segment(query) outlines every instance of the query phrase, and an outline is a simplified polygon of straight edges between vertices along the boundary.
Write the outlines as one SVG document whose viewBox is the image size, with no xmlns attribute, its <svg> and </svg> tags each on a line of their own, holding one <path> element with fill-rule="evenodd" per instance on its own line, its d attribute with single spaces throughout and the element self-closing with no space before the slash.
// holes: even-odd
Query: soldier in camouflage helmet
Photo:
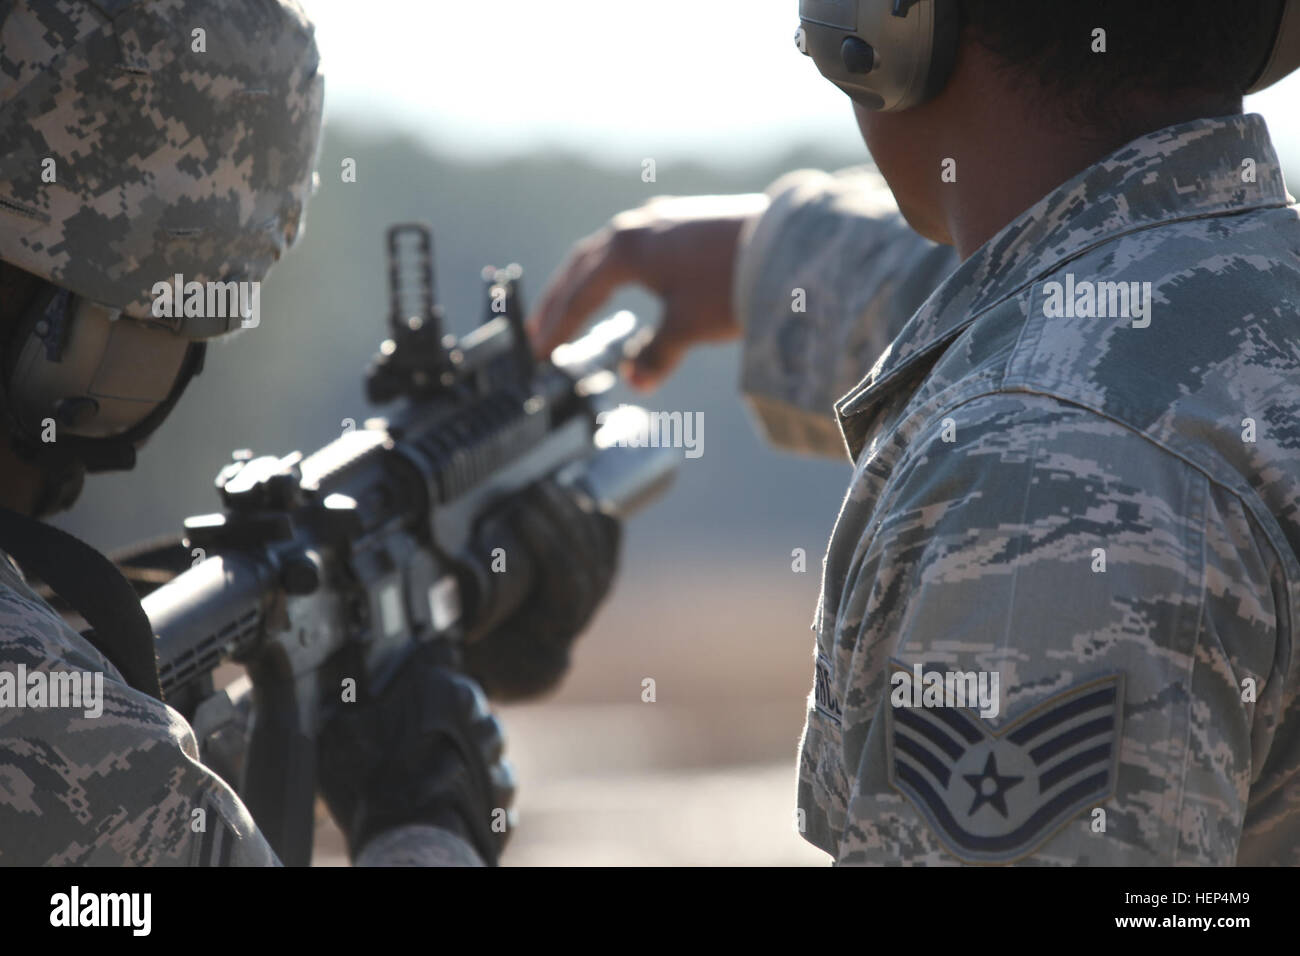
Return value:
<svg viewBox="0 0 1300 956">
<path fill-rule="evenodd" d="M 1234 7 L 1202 0 L 1177 4 L 1048 4 L 1033 0 L 961 0 L 958 50 L 951 78 L 934 99 L 900 113 L 855 109 L 879 171 L 794 172 L 760 196 L 665 199 L 620 216 L 578 248 L 528 320 L 540 351 L 569 336 L 618 284 L 636 280 L 665 299 L 664 325 L 635 370 L 645 385 L 659 381 L 695 342 L 742 339 L 744 387 L 769 438 L 791 449 L 851 456 L 854 473 L 830 542 L 815 621 L 814 676 L 798 774 L 801 832 L 840 864 L 1300 864 L 1300 219 L 1261 116 L 1242 114 L 1241 97 L 1300 10 L 1274 1 Z"/>
<path fill-rule="evenodd" d="M 197 366 L 203 340 L 240 326 L 240 315 L 172 320 L 155 315 L 153 286 L 178 274 L 187 282 L 258 281 L 298 235 L 311 191 L 324 88 L 309 22 L 294 4 L 246 2 L 222 11 L 208 3 L 161 0 L 148 3 L 56 2 L 7 5 L 0 40 L 0 252 L 7 330 L 3 407 L 22 459 L 7 466 L 8 501 L 44 513 L 68 506 L 79 489 L 82 469 L 130 466 L 132 451 L 89 441 L 135 427 L 173 402 Z M 74 324 L 83 340 L 121 314 L 133 319 L 98 335 L 112 341 L 85 357 L 66 341 Z M 104 373 L 93 382 L 99 364 L 124 364 L 128 351 L 134 358 L 127 385 Z M 71 442 L 34 440 L 46 417 L 53 417 Z M 84 381 L 68 381 L 49 365 L 85 366 Z M 37 352 L 55 350 L 60 363 L 42 362 Z M 73 460 L 59 450 L 73 444 L 81 454 Z M 69 403 L 68 392 L 78 385 L 84 393 Z"/>
<path fill-rule="evenodd" d="M 0 443 L 0 510 L 6 530 L 41 528 L 16 513 L 45 514 L 71 504 L 85 470 L 131 467 L 136 447 L 166 414 L 201 363 L 203 341 L 244 324 L 241 314 L 169 316 L 152 308 L 152 288 L 178 274 L 200 283 L 258 282 L 300 232 L 312 182 L 324 91 L 312 27 L 295 0 L 21 0 L 0 6 L 0 404 L 9 439 Z M 0 543 L 0 864 L 274 864 L 277 858 L 231 787 L 199 762 L 193 731 L 176 712 L 125 679 L 113 662 L 67 624 L 30 589 Z M 487 808 L 509 806 L 511 782 L 501 758 L 501 733 L 474 681 L 417 661 L 389 694 L 326 735 L 321 754 L 322 788 L 358 862 L 396 864 L 494 862 L 503 838 L 486 828 Z M 14 699 L 17 674 L 88 676 L 99 689 L 77 709 Z"/>
</svg>

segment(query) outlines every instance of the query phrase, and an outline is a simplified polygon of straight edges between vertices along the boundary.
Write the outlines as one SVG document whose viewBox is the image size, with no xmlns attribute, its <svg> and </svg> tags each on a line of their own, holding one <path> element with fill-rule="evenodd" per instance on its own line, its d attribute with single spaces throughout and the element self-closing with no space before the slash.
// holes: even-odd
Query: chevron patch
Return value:
<svg viewBox="0 0 1300 956">
<path fill-rule="evenodd" d="M 1056 694 L 997 729 L 968 707 L 886 707 L 890 784 L 916 808 L 949 852 L 966 863 L 1007 863 L 1033 852 L 1083 809 L 1097 805 L 1114 793 L 1122 722 L 1123 675 L 1118 673 L 1093 679 Z"/>
</svg>

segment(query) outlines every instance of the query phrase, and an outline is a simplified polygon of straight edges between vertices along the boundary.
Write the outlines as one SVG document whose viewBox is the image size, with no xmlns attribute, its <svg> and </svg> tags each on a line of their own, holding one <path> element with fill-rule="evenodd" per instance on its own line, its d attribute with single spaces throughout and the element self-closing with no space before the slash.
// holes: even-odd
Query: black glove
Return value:
<svg viewBox="0 0 1300 956">
<path fill-rule="evenodd" d="M 380 833 L 407 824 L 428 824 L 453 832 L 470 844 L 488 865 L 496 864 L 513 822 L 508 816 L 514 793 L 513 770 L 502 755 L 504 743 L 501 725 L 491 713 L 481 689 L 469 678 L 442 665 L 445 659 L 432 646 L 424 646 L 416 651 L 377 700 L 341 704 L 344 710 L 324 728 L 318 750 L 318 781 L 329 810 L 347 838 L 350 855 L 355 859 L 368 840 Z"/>
<path fill-rule="evenodd" d="M 521 607 L 488 634 L 464 647 L 464 667 L 493 700 L 512 702 L 537 697 L 555 688 L 569 667 L 571 647 L 606 596 L 616 574 L 622 529 L 617 519 L 584 510 L 571 494 L 550 479 L 537 483 L 513 501 L 506 512 L 495 517 L 528 554 L 534 583 Z"/>
</svg>

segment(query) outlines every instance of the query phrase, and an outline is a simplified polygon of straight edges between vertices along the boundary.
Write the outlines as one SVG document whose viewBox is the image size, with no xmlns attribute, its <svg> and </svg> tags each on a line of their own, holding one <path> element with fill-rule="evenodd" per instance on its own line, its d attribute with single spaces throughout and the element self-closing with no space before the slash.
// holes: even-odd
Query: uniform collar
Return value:
<svg viewBox="0 0 1300 956">
<path fill-rule="evenodd" d="M 996 234 L 953 272 L 919 308 L 862 381 L 835 404 L 840 427 L 852 458 L 859 457 L 878 404 L 912 376 L 908 375 L 964 330 L 974 319 L 1068 261 L 1105 242 L 1136 231 L 1172 222 L 1291 204 L 1264 119 L 1255 113 L 1177 124 L 1139 137 L 1053 190 Z M 1255 162 L 1255 182 L 1243 182 L 1243 161 Z"/>
</svg>

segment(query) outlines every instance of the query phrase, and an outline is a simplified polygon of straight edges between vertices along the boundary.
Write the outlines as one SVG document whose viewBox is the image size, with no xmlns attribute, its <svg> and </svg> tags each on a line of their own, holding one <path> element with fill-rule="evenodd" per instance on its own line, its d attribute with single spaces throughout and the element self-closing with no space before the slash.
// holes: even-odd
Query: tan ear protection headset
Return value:
<svg viewBox="0 0 1300 956">
<path fill-rule="evenodd" d="M 42 280 L 37 290 L 0 345 L 0 401 L 13 447 L 25 458 L 36 462 L 75 495 L 82 471 L 126 470 L 134 466 L 136 446 L 158 427 L 202 365 L 206 344 L 183 335 L 182 331 L 129 318 Z"/>
<path fill-rule="evenodd" d="M 856 101 L 869 109 L 888 112 L 905 110 L 937 96 L 948 80 L 955 60 L 959 30 L 958 0 L 800 0 L 800 26 L 795 38 L 800 50 L 812 58 L 822 74 Z M 1273 50 L 1247 91 L 1251 94 L 1270 86 L 1300 66 L 1300 0 L 1286 0 Z"/>
</svg>

